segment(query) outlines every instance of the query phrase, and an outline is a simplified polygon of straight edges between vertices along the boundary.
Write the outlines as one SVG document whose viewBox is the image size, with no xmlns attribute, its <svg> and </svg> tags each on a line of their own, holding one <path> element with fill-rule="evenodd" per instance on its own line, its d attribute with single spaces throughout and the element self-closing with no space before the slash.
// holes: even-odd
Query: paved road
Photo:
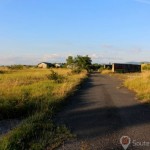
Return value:
<svg viewBox="0 0 150 150">
<path fill-rule="evenodd" d="M 4 119 L 6 120 L 1 120 L 0 123 L 0 140 L 2 136 L 7 133 L 18 125 L 20 124 L 21 120 L 17 119 Z"/>
<path fill-rule="evenodd" d="M 128 150 L 150 150 L 150 107 L 147 105 L 139 103 L 136 99 L 134 93 L 125 88 L 121 86 L 122 83 L 118 79 L 104 75 L 96 73 L 91 75 L 87 81 L 82 87 L 74 96 L 70 97 L 70 101 L 66 107 L 58 114 L 57 119 L 60 124 L 65 124 L 73 133 L 77 135 L 77 138 L 71 141 L 67 141 L 58 149 L 69 150 L 123 150 L 123 149 L 119 141 L 121 136 L 126 135 L 130 137 L 132 142 L 135 142 L 135 144 L 130 144 Z M 139 146 L 139 144 L 143 144 L 146 146 Z M 141 143 L 146 142 L 148 143 Z"/>
</svg>

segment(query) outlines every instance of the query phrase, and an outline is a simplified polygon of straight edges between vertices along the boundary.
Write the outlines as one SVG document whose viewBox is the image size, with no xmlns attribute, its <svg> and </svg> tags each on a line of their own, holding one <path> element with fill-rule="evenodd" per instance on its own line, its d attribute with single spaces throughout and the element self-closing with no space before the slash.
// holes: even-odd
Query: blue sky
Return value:
<svg viewBox="0 0 150 150">
<path fill-rule="evenodd" d="M 57 62 L 61 62 L 65 60 L 68 55 L 88 55 L 93 58 L 93 62 L 103 63 L 116 62 L 141 61 L 150 61 L 150 0 L 0 0 L 0 65 L 19 64 L 36 64 L 42 61 Z"/>
</svg>

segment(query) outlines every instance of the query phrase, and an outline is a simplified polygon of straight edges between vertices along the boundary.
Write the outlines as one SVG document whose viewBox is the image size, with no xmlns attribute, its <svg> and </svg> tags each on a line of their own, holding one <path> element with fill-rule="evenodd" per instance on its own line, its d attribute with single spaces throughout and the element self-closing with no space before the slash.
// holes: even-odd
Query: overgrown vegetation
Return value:
<svg viewBox="0 0 150 150">
<path fill-rule="evenodd" d="M 99 69 L 99 72 L 102 74 L 112 74 L 112 70 L 108 67 L 109 68 L 104 68 L 102 65 Z"/>
<path fill-rule="evenodd" d="M 132 90 L 134 90 L 137 94 L 138 98 L 140 98 L 140 99 L 145 101 L 150 102 L 150 73 L 148 70 L 147 72 L 143 72 L 135 75 L 128 75 L 128 78 L 125 79 L 125 86 Z"/>
<path fill-rule="evenodd" d="M 58 74 L 58 73 L 53 70 L 49 70 L 51 71 L 51 74 L 47 75 L 48 79 L 55 81 L 57 83 L 61 83 L 65 82 L 67 78 L 63 75 Z"/>
<path fill-rule="evenodd" d="M 34 67 L 35 69 L 35 66 L 27 65 L 12 65 L 7 67 L 10 69 L 16 70 L 25 69 L 33 68 Z"/>
<path fill-rule="evenodd" d="M 28 117 L 18 127 L 10 132 L 1 139 L 0 144 L 0 149 L 6 150 L 10 150 L 15 149 L 15 150 L 26 149 L 43 149 L 49 146 L 54 147 L 58 145 L 63 140 L 72 136 L 65 127 L 56 127 L 53 123 L 51 119 L 53 115 L 61 106 L 66 96 L 75 90 L 75 88 L 86 76 L 86 71 L 83 71 L 78 74 L 74 74 L 68 69 L 54 69 L 50 71 L 49 69 L 20 69 L 18 70 L 9 70 L 9 74 L 0 74 L 0 119 L 14 118 L 23 117 Z"/>
<path fill-rule="evenodd" d="M 112 74 L 112 70 L 106 69 L 105 69 L 101 71 L 101 74 Z"/>
<path fill-rule="evenodd" d="M 142 64 L 142 70 L 150 70 L 150 64 Z"/>
<path fill-rule="evenodd" d="M 103 67 L 101 64 L 95 63 L 93 65 L 92 63 L 91 69 L 94 71 L 99 71 L 99 69 Z"/>
<path fill-rule="evenodd" d="M 28 149 L 33 150 L 43 150 L 49 147 L 49 149 L 52 149 L 58 146 L 62 141 L 72 138 L 73 136 L 65 126 L 55 126 L 51 120 L 50 121 L 51 117 L 49 115 L 52 113 L 48 112 L 44 112 L 42 113 L 38 113 L 33 116 L 30 117 L 22 122 L 20 126 L 13 130 L 2 139 L 2 141 L 0 141 L 0 149 L 5 150 L 24 150 Z"/>
</svg>

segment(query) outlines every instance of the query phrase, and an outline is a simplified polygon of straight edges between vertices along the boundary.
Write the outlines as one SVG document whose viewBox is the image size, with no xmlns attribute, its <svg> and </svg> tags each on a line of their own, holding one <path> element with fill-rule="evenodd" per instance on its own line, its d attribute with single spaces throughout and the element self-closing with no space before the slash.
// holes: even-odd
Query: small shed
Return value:
<svg viewBox="0 0 150 150">
<path fill-rule="evenodd" d="M 114 63 L 112 66 L 112 72 L 128 73 L 135 72 L 141 72 L 141 65 L 131 64 L 124 64 Z"/>
<path fill-rule="evenodd" d="M 51 63 L 46 62 L 42 62 L 37 65 L 39 69 L 40 68 L 48 68 L 53 67 L 53 64 Z"/>
</svg>

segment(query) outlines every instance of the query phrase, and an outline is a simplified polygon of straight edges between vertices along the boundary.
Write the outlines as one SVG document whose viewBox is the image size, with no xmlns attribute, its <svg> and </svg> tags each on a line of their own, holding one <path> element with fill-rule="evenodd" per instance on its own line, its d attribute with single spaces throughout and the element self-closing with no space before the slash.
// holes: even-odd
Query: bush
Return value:
<svg viewBox="0 0 150 150">
<path fill-rule="evenodd" d="M 12 65 L 7 68 L 11 69 L 23 69 L 25 67 L 22 65 Z"/>
<path fill-rule="evenodd" d="M 150 64 L 142 64 L 142 70 L 150 70 Z"/>
<path fill-rule="evenodd" d="M 104 67 L 102 65 L 99 69 L 100 74 L 104 69 Z"/>
<path fill-rule="evenodd" d="M 81 73 L 82 69 L 76 68 L 77 69 L 72 69 L 71 73 L 76 74 L 77 74 Z"/>
<path fill-rule="evenodd" d="M 37 114 L 28 118 L 21 123 L 17 128 L 13 130 L 9 133 L 2 139 L 0 139 L 0 150 L 24 150 L 28 149 L 33 150 L 40 150 L 47 149 L 48 146 L 50 146 L 49 149 L 53 149 L 50 147 L 55 144 L 55 146 L 56 146 L 63 142 L 62 141 L 72 138 L 73 136 L 68 129 L 64 126 L 58 126 L 54 125 L 54 124 L 50 118 L 51 113 L 50 112 L 46 112 L 42 113 L 41 112 Z"/>
<path fill-rule="evenodd" d="M 56 82 L 57 83 L 63 83 L 65 81 L 65 77 L 62 75 L 60 75 L 56 72 L 52 70 L 51 69 L 51 74 L 50 74 L 46 77 L 50 80 L 52 80 Z"/>
<path fill-rule="evenodd" d="M 112 71 L 107 69 L 103 70 L 102 69 L 101 74 L 112 74 Z"/>
<path fill-rule="evenodd" d="M 7 71 L 0 70 L 0 74 L 5 74 L 6 72 Z"/>
</svg>

